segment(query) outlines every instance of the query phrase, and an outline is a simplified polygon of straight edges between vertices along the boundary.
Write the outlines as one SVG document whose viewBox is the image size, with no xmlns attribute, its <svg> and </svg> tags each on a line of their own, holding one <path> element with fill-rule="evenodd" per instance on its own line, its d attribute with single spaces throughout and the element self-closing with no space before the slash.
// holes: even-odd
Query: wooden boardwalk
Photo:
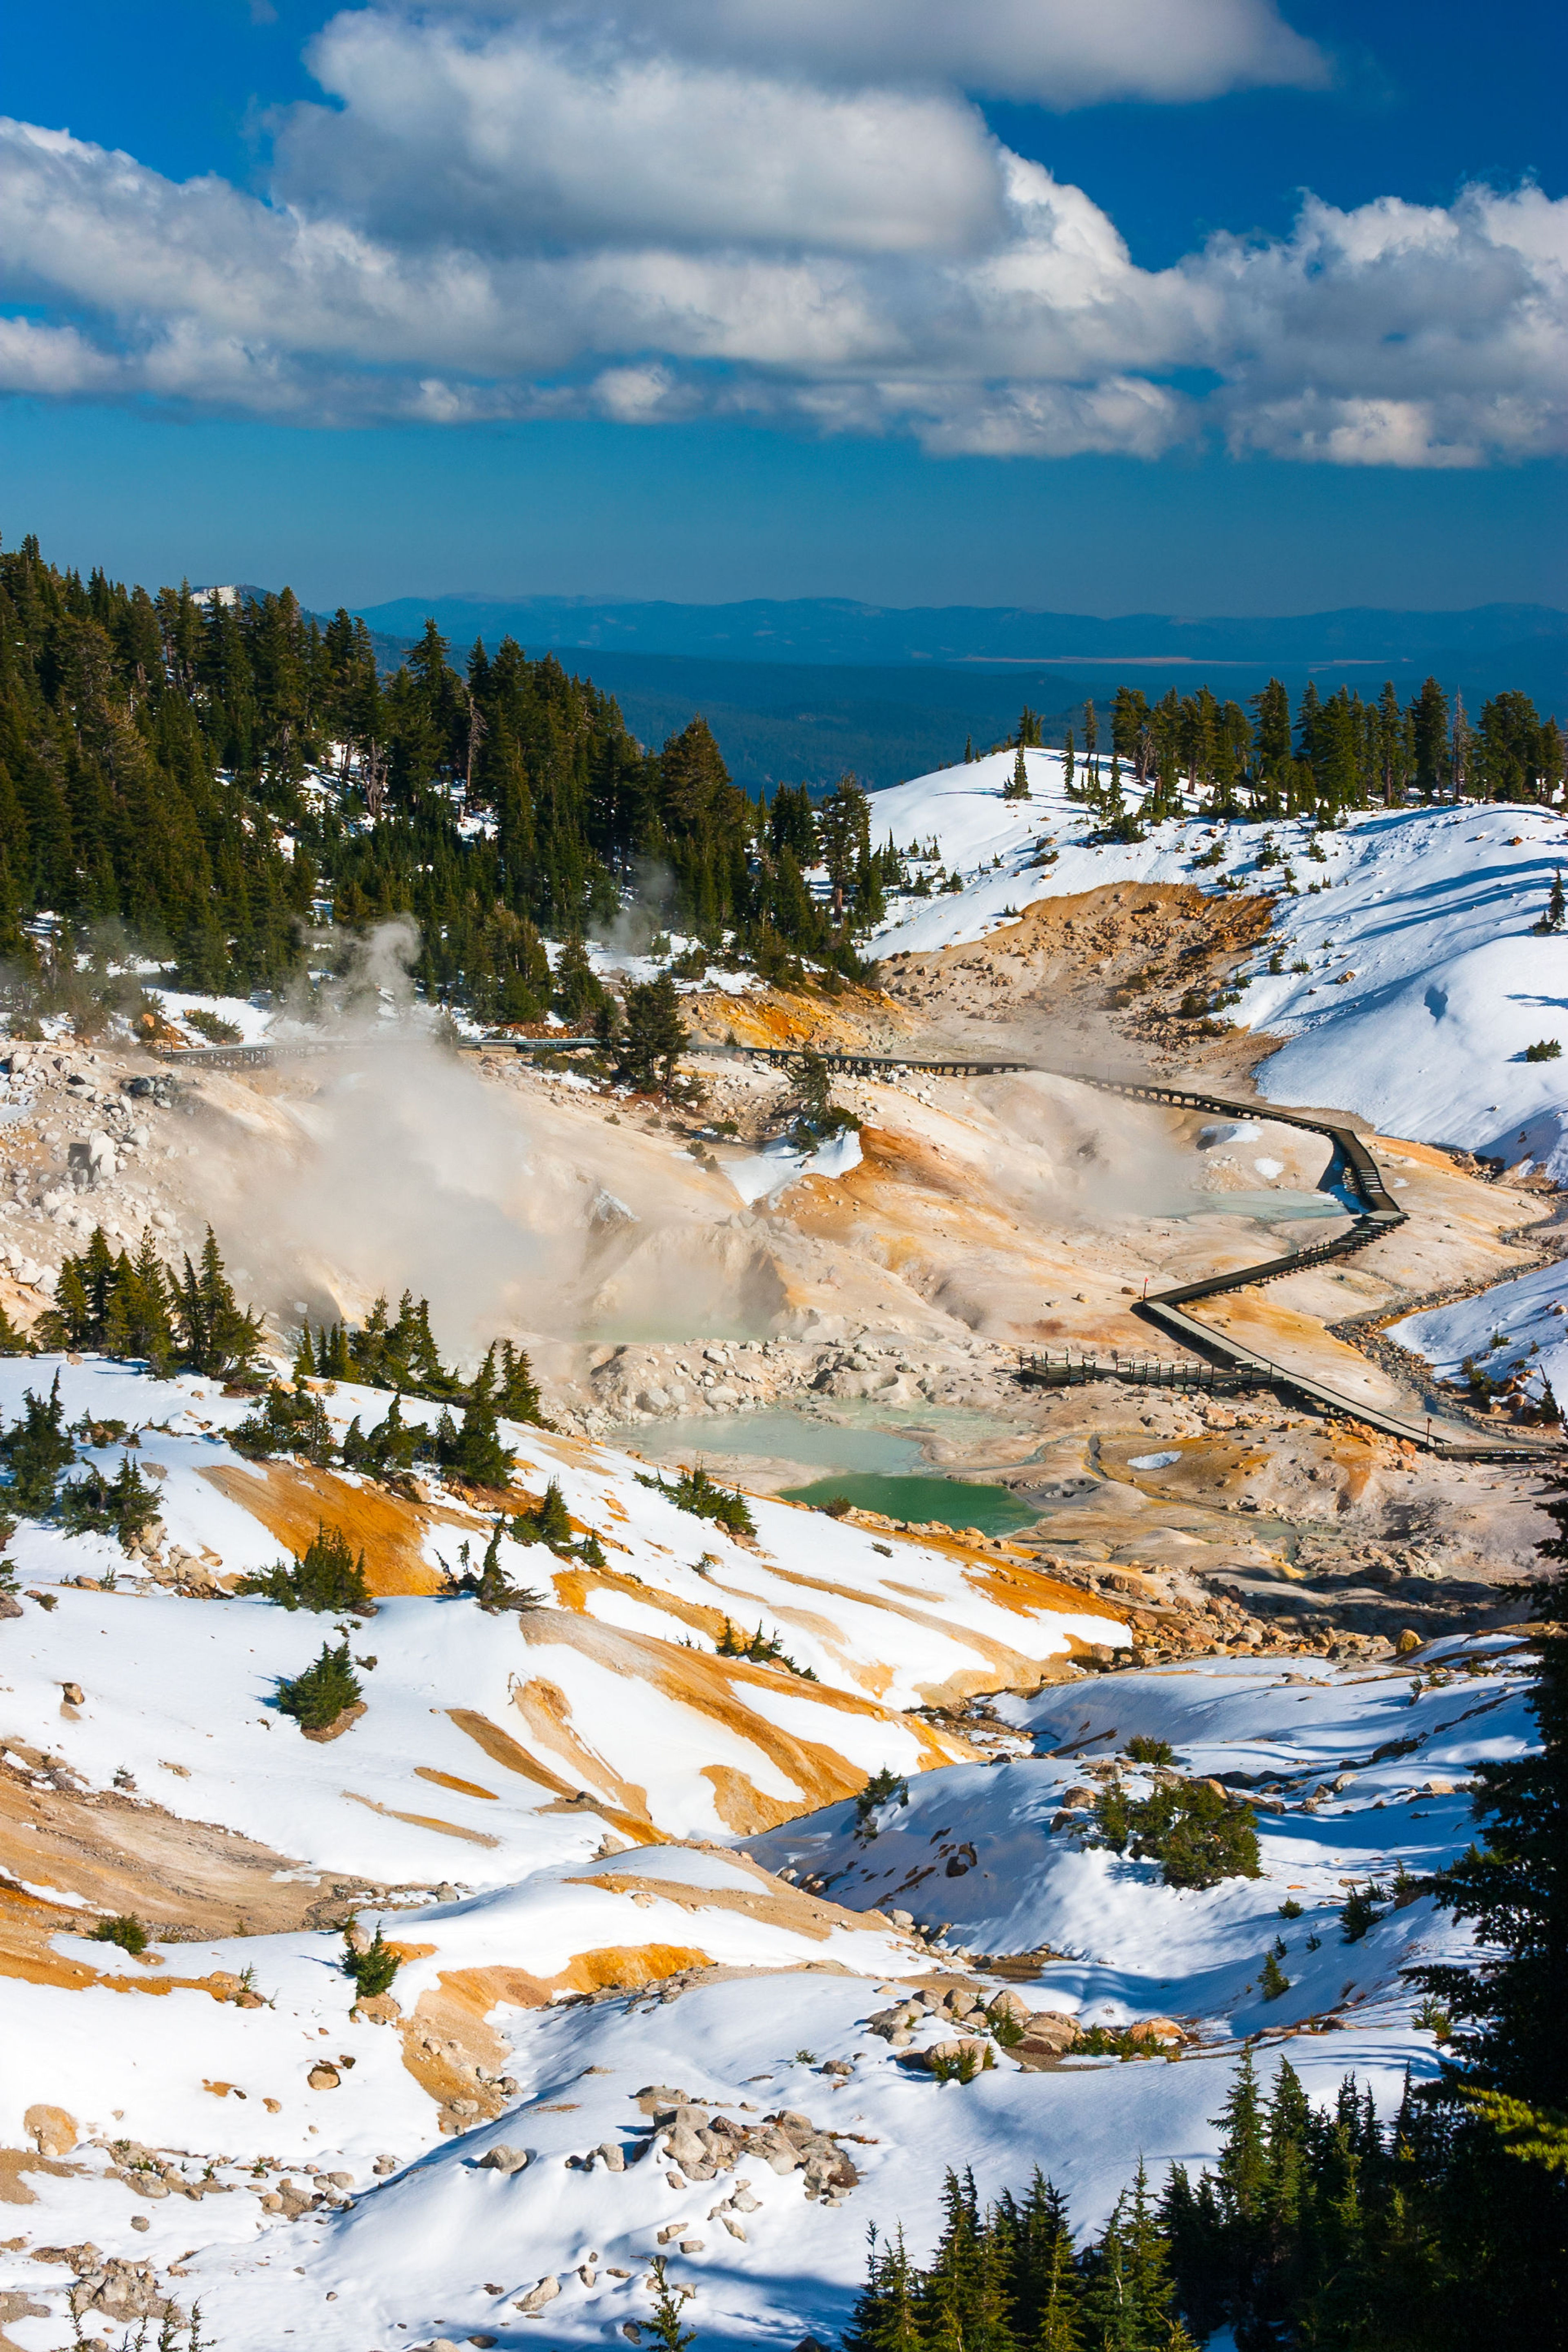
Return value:
<svg viewBox="0 0 1568 2352">
<path fill-rule="evenodd" d="M 1214 1387 L 1218 1366 L 1221 1385 L 1264 1386 L 1292 1394 L 1447 1459 L 1531 1466 L 1561 1464 L 1563 1449 L 1556 1444 L 1468 1441 L 1455 1429 L 1388 1412 L 1235 1341 L 1186 1311 L 1196 1301 L 1273 1280 L 1352 1255 L 1406 1223 L 1405 1213 L 1390 1196 L 1373 1154 L 1353 1127 L 1318 1115 L 1146 1081 L 1123 1080 L 1061 1071 L 1023 1061 L 957 1057 L 935 1059 L 823 1052 L 819 1057 L 830 1066 L 866 1075 L 891 1069 L 943 1076 L 1034 1070 L 1130 1099 L 1238 1119 L 1266 1120 L 1322 1134 L 1331 1141 L 1344 1185 L 1359 1203 L 1347 1233 L 1292 1253 L 1147 1296 L 1131 1310 L 1167 1331 L 1199 1359 L 1190 1368 L 1166 1368 L 1081 1358 L 1054 1365 L 1048 1355 L 1021 1356 L 1021 1378 L 1045 1386 L 1075 1385 L 1087 1380 L 1111 1379 L 1143 1386 Z M 804 1059 L 805 1049 L 767 1049 L 761 1057 L 786 1066 Z"/>
</svg>

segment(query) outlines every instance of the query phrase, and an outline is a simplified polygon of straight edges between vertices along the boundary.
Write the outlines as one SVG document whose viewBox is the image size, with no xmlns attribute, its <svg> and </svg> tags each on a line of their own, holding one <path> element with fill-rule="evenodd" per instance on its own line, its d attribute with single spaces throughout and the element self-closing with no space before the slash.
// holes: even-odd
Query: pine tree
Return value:
<svg viewBox="0 0 1568 2352">
<path fill-rule="evenodd" d="M 574 1533 L 571 1519 L 557 1481 L 552 1478 L 541 1501 L 513 1519 L 510 1529 L 515 1540 L 527 1543 L 542 1542 L 559 1551 L 572 1544 Z"/>
<path fill-rule="evenodd" d="M 76 1460 L 74 1446 L 63 1425 L 63 1405 L 59 1391 L 59 1373 L 56 1372 L 47 1399 L 39 1399 L 30 1388 L 24 1392 L 22 1417 L 0 1437 L 0 1454 L 8 1465 L 11 1481 L 8 1499 L 26 1515 L 37 1516 L 47 1511 L 53 1504 L 57 1477 Z"/>
<path fill-rule="evenodd" d="M 499 1414 L 516 1422 L 543 1425 L 541 1391 L 533 1377 L 528 1354 L 505 1339 L 500 1344 L 500 1368 L 496 1404 Z"/>
<path fill-rule="evenodd" d="M 437 1457 L 443 1466 L 465 1482 L 486 1488 L 503 1488 L 510 1484 L 513 1458 L 498 1433 L 496 1407 L 487 1398 L 476 1395 L 464 1410 L 461 1425 L 437 1443 Z M 447 1427 L 451 1428 L 449 1416 L 442 1415 Z"/>
<path fill-rule="evenodd" d="M 681 2327 L 681 2312 L 695 2290 L 686 2286 L 671 2287 L 666 2275 L 666 2257 L 655 2256 L 650 2263 L 655 2300 L 654 2315 L 641 2326 L 663 2352 L 685 2352 L 695 2340 L 695 2331 Z"/>
<path fill-rule="evenodd" d="M 1070 2239 L 1065 2233 L 1058 2237 L 1051 2250 L 1050 2263 L 1039 2308 L 1037 2326 L 1032 2338 L 1033 2352 L 1083 2352 L 1084 2341 L 1080 2320 L 1080 2298 L 1079 2282 L 1073 2260 Z"/>
<path fill-rule="evenodd" d="M 301 1608 L 317 1613 L 372 1612 L 365 1570 L 365 1555 L 362 1549 L 357 1559 L 341 1529 L 326 1530 L 323 1521 L 304 1553 L 289 1564 L 240 1579 L 238 1592 L 269 1599 L 291 1612 Z"/>
<path fill-rule="evenodd" d="M 674 1081 L 675 1066 L 690 1041 L 680 1014 L 679 999 L 672 977 L 667 971 L 649 983 L 632 983 L 626 991 L 626 1025 L 615 1043 L 616 1074 L 640 1092 L 668 1092 Z"/>
<path fill-rule="evenodd" d="M 264 1341 L 260 1316 L 239 1309 L 209 1224 L 202 1251 L 199 1273 L 186 1255 L 184 1277 L 176 1294 L 181 1352 L 195 1371 L 211 1376 L 243 1378 L 251 1369 Z"/>
<path fill-rule="evenodd" d="M 1020 741 L 1016 751 L 1013 772 L 1003 795 L 1005 800 L 1013 801 L 1027 800 L 1031 795 L 1024 744 Z"/>
<path fill-rule="evenodd" d="M 351 1660 L 346 1639 L 334 1648 L 324 1643 L 317 1659 L 299 1675 L 279 1681 L 277 1704 L 280 1712 L 296 1719 L 305 1732 L 329 1728 L 346 1710 L 359 1703 L 362 1689 Z"/>
<path fill-rule="evenodd" d="M 874 2223 L 870 2229 L 867 2282 L 857 2302 L 843 2336 L 844 2352 L 922 2352 L 923 2337 L 916 2304 L 917 2276 L 905 2250 L 901 2227 L 894 2239 L 879 2246 Z"/>
</svg>

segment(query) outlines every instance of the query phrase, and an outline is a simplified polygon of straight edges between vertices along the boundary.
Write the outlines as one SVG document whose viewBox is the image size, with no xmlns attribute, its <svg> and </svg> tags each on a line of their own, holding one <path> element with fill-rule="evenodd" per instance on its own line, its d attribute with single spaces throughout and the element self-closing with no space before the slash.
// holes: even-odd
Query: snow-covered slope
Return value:
<svg viewBox="0 0 1568 2352">
<path fill-rule="evenodd" d="M 994 930 L 1029 903 L 1131 879 L 1280 893 L 1273 930 L 1233 1018 L 1289 1042 L 1259 1072 L 1261 1090 L 1274 1101 L 1348 1108 L 1375 1122 L 1383 1132 L 1459 1146 L 1568 1178 L 1568 1092 L 1562 1060 L 1525 1061 L 1526 1047 L 1568 1031 L 1568 936 L 1537 933 L 1556 869 L 1568 866 L 1568 835 L 1562 814 L 1534 807 L 1470 806 L 1365 813 L 1326 833 L 1302 824 L 1207 825 L 1194 818 L 1165 822 L 1137 844 L 1092 846 L 1090 814 L 1064 793 L 1060 754 L 1026 752 L 1032 799 L 1004 801 L 1015 755 L 1009 752 L 945 770 L 873 796 L 873 834 L 905 847 L 935 840 L 942 860 L 964 878 L 962 892 L 899 901 L 874 945 L 880 956 L 970 942 Z M 1048 846 L 1058 854 L 1050 866 L 1035 862 Z M 1199 865 L 1219 843 L 1221 863 Z M 1277 947 L 1282 971 L 1263 968 Z M 1292 875 L 1299 896 L 1281 893 Z"/>
<path fill-rule="evenodd" d="M 933 841 L 942 866 L 963 878 L 963 891 L 897 899 L 868 950 L 879 958 L 904 952 L 921 952 L 981 939 L 1038 898 L 1076 893 L 1126 879 L 1179 881 L 1190 878 L 1187 849 L 1203 845 L 1194 827 L 1175 823 L 1153 829 L 1143 843 L 1094 846 L 1087 840 L 1095 824 L 1085 806 L 1066 795 L 1062 753 L 1030 750 L 1025 755 L 1032 795 L 1026 802 L 1003 797 L 1014 772 L 1016 752 L 993 754 L 874 793 L 870 806 L 872 839 L 880 845 L 890 836 L 900 851 L 923 853 Z M 1054 848 L 1057 862 L 1041 868 L 1037 857 Z M 1136 805 L 1138 793 L 1128 786 L 1127 802 Z"/>
<path fill-rule="evenodd" d="M 1529 1737 L 1516 1653 L 1484 1641 L 1366 1676 L 1309 1662 L 1207 1661 L 1184 1673 L 1122 1673 L 1003 1704 L 1020 1732 L 1018 1756 L 921 1775 L 858 1827 L 847 1804 L 735 1846 L 598 1847 L 604 1816 L 557 1809 L 531 1870 L 489 1892 L 419 1906 L 363 1906 L 405 1957 L 392 1993 L 357 2006 L 329 1931 L 189 1939 L 137 1961 L 56 1924 L 27 1980 L 0 1979 L 7 2139 L 47 2139 L 54 2160 L 26 2159 L 0 2285 L 54 2304 L 79 2266 L 59 2252 L 89 2239 L 103 2256 L 151 2258 L 226 2352 L 267 2352 L 307 2331 L 326 2352 L 491 2336 L 500 2343 L 600 2341 L 648 2316 L 649 2257 L 666 2252 L 703 2341 L 778 2344 L 840 2330 L 863 2269 L 867 2225 L 931 2243 L 945 2168 L 971 2166 L 985 2196 L 1042 2167 L 1067 2193 L 1080 2227 L 1100 2221 L 1141 2150 L 1152 2168 L 1212 2158 L 1229 2067 L 1246 2036 L 1287 2054 L 1320 2101 L 1352 2070 L 1388 2113 L 1408 2066 L 1420 2080 L 1436 2063 L 1398 1970 L 1464 1944 L 1425 1897 L 1403 1903 L 1352 1947 L 1335 1917 L 1348 1881 L 1432 1867 L 1468 1839 L 1463 1780 L 1480 1757 L 1518 1754 Z M 927 1916 L 939 1895 L 967 1941 L 1034 1956 L 1009 1972 L 1025 2005 L 1106 2021 L 1173 2018 L 1186 2033 L 1171 2063 L 1079 2060 L 1028 2072 L 1002 2048 L 972 2084 L 936 2082 L 918 2056 L 952 2026 L 931 2012 L 905 2049 L 869 2030 L 893 1996 L 958 1994 L 970 1979 L 939 1969 L 869 1906 L 919 1875 Z M 1261 1878 L 1175 1893 L 1151 1864 L 1089 1850 L 1056 1813 L 1136 1731 L 1171 1740 L 1184 1772 L 1223 1769 L 1265 1781 Z M 1279 1934 L 1291 1990 L 1272 2005 L 1259 2000 L 1258 1969 Z M 58 2344 L 58 2315 L 7 2322 L 23 2352 Z M 709 2140 L 668 2139 L 655 2119 L 683 2101 Z M 783 1880 L 761 1864 L 829 1874 L 837 1898 Z M 187 1612 L 255 1630 L 238 1610 L 183 1602 Z"/>
<path fill-rule="evenodd" d="M 1520 1754 L 1530 1728 L 1514 1681 L 1424 1685 L 1393 1666 L 1352 1678 L 1309 1659 L 1264 1674 L 1250 1661 L 1211 1659 L 1190 1670 L 1125 1676 L 997 1703 L 997 1712 L 1029 1735 L 1032 1753 L 1005 1761 L 954 1767 L 877 1810 L 871 1837 L 860 1833 L 853 1806 L 839 1805 L 748 1842 L 768 1868 L 798 1870 L 848 1906 L 919 1905 L 949 1916 L 955 1938 L 981 1952 L 1056 1952 L 1040 1975 L 1054 2005 L 1106 2022 L 1173 2012 L 1210 2031 L 1254 2032 L 1317 2015 L 1384 1982 L 1433 1925 L 1426 1905 L 1393 1912 L 1373 1935 L 1347 1952 L 1335 1926 L 1346 1873 L 1428 1872 L 1468 1835 L 1468 1796 L 1459 1784 L 1479 1759 Z M 1266 1788 L 1276 1810 L 1259 1814 L 1263 1876 L 1228 1879 L 1205 1893 L 1163 1887 L 1156 1864 L 1122 1858 L 1075 1834 L 1086 1817 L 1068 1792 L 1102 1785 L 1104 1763 L 1137 1734 L 1171 1743 L 1183 1773 Z M 1266 2004 L 1255 1980 L 1287 1893 L 1300 1902 L 1303 1916 L 1289 1928 L 1290 1991 Z M 1126 1785 L 1147 1793 L 1149 1775 L 1130 1771 Z"/>
<path fill-rule="evenodd" d="M 1441 1378 L 1462 1381 L 1468 1362 L 1496 1384 L 1522 1373 L 1529 1392 L 1539 1401 L 1545 1382 L 1560 1402 L 1568 1397 L 1568 1281 L 1562 1260 L 1553 1260 L 1513 1280 L 1388 1326 L 1389 1338 L 1428 1360 Z"/>
<path fill-rule="evenodd" d="M 144 1558 L 125 1559 L 114 1539 L 24 1524 L 10 1549 L 23 1583 L 60 1593 L 57 1608 L 10 1637 L 18 1678 L 8 1717 L 20 1738 L 58 1745 L 94 1786 L 151 1738 L 189 1777 L 157 1781 L 161 1801 L 188 1818 L 221 1817 L 261 1841 L 374 1875 L 447 1873 L 493 1885 L 538 1857 L 539 1810 L 582 1792 L 638 1834 L 717 1835 L 761 1828 L 889 1763 L 900 1771 L 947 1759 L 956 1749 L 900 1711 L 1001 1685 L 1033 1688 L 1052 1658 L 1128 1636 L 1108 1606 L 960 1541 L 882 1538 L 788 1503 L 755 1499 L 756 1539 L 743 1539 L 676 1507 L 632 1457 L 511 1423 L 521 1506 L 555 1479 L 577 1529 L 596 1534 L 607 1565 L 596 1569 L 502 1537 L 502 1567 L 546 1605 L 494 1619 L 470 1601 L 437 1599 L 446 1565 L 479 1560 L 493 1522 L 468 1501 L 437 1487 L 417 1504 L 363 1478 L 238 1455 L 222 1435 L 249 1407 L 199 1380 L 155 1381 L 100 1360 L 0 1362 L 0 1407 L 15 1420 L 25 1388 L 42 1393 L 58 1370 L 67 1416 L 141 1429 L 137 1458 L 160 1488 L 165 1571 L 206 1583 L 271 1566 L 285 1546 L 301 1553 L 322 1520 L 362 1548 L 381 1610 L 359 1649 L 374 1651 L 365 1717 L 341 1747 L 311 1748 L 270 1706 L 276 1677 L 298 1673 L 320 1649 L 323 1620 L 237 1598 L 197 1608 L 160 1587 Z M 776 1635 L 802 1674 L 716 1654 L 727 1625 Z M 368 1428 L 386 1411 L 385 1393 L 340 1383 L 322 1401 L 340 1430 L 356 1413 Z M 426 1781 L 444 1790 L 419 1861 L 389 1821 L 432 1810 Z M 91 1685 L 93 1706 L 63 1734 L 57 1721 L 61 1680 Z M 107 1638 L 118 1665 L 107 1689 L 80 1661 Z M 113 1443 L 83 1454 L 112 1472 L 122 1450 Z M 69 1589 L 110 1572 L 113 1591 Z M 437 1416 L 415 1400 L 405 1417 Z"/>
</svg>

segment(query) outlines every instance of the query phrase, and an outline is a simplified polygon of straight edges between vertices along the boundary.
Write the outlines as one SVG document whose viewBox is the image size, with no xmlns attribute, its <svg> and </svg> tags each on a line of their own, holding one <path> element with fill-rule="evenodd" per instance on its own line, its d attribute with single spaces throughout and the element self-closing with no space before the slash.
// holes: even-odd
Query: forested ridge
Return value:
<svg viewBox="0 0 1568 2352">
<path fill-rule="evenodd" d="M 864 793 L 850 782 L 814 814 L 805 793 L 776 793 L 770 811 L 734 786 L 700 717 L 650 753 L 626 730 L 615 701 L 565 671 L 552 653 L 531 661 L 510 638 L 456 669 L 433 623 L 397 671 L 381 677 L 366 626 L 342 610 L 324 627 L 289 593 L 231 604 L 166 587 L 156 593 L 50 567 L 31 538 L 0 555 L 0 955 L 30 955 L 26 924 L 49 912 L 73 929 L 117 918 L 190 989 L 212 992 L 280 985 L 298 963 L 303 933 L 315 923 L 353 930 L 390 915 L 411 915 L 423 940 L 417 976 L 432 997 L 458 997 L 483 1015 L 526 1019 L 543 1012 L 550 990 L 543 937 L 572 938 L 615 917 L 627 888 L 655 876 L 672 920 L 715 944 L 729 931 L 761 962 L 802 952 L 852 967 L 851 925 L 879 906 Z M 826 849 L 836 870 L 837 910 L 816 906 L 801 878 L 801 860 Z"/>
<path fill-rule="evenodd" d="M 417 979 L 430 999 L 459 1002 L 484 1018 L 536 1019 L 553 992 L 545 939 L 577 940 L 609 924 L 632 892 L 646 896 L 669 925 L 771 975 L 862 971 L 855 940 L 882 914 L 885 889 L 909 878 L 898 846 L 873 842 L 874 805 L 851 777 L 824 799 L 786 784 L 754 801 L 732 783 L 707 723 L 697 716 L 654 752 L 636 740 L 612 697 L 505 637 L 492 652 L 478 642 L 460 668 L 432 621 L 396 669 L 383 673 L 366 625 L 342 609 L 324 624 L 288 592 L 232 598 L 127 586 L 50 566 L 33 538 L 0 554 L 0 956 L 20 970 L 113 922 L 195 992 L 278 988 L 298 971 L 309 937 L 406 914 L 419 929 Z M 1552 801 L 1563 782 L 1563 737 L 1521 694 L 1494 696 L 1474 723 L 1431 679 L 1410 703 L 1306 690 L 1295 713 L 1278 681 L 1243 709 L 1204 689 L 1154 704 L 1122 688 L 1105 712 L 1106 751 L 1092 703 L 1065 730 L 1069 784 L 1115 838 L 1192 803 L 1222 819 L 1343 812 L 1451 795 Z M 1042 743 L 1042 721 L 1026 710 L 1013 741 Z M 1144 795 L 1142 809 L 1123 803 L 1122 778 Z M 807 887 L 811 867 L 826 867 L 826 890 Z"/>
</svg>

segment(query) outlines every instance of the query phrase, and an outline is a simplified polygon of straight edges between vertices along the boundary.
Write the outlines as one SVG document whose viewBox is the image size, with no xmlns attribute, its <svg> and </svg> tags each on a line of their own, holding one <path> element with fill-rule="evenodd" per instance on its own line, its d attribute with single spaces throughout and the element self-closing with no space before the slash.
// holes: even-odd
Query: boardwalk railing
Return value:
<svg viewBox="0 0 1568 2352">
<path fill-rule="evenodd" d="M 957 1056 L 931 1059 L 821 1051 L 818 1057 L 829 1066 L 870 1075 L 894 1070 L 935 1075 L 980 1075 L 1031 1069 L 1132 1100 L 1228 1118 L 1294 1126 L 1330 1138 L 1347 1188 L 1360 1204 L 1346 1233 L 1288 1255 L 1149 1295 L 1131 1310 L 1169 1332 L 1200 1359 L 1198 1364 L 1157 1381 L 1151 1367 L 1087 1360 L 1053 1365 L 1048 1356 L 1027 1358 L 1021 1364 L 1021 1377 L 1043 1385 L 1077 1385 L 1088 1380 L 1110 1379 L 1143 1385 L 1213 1386 L 1217 1356 L 1234 1385 L 1266 1386 L 1289 1392 L 1444 1458 L 1475 1463 L 1556 1464 L 1563 1457 L 1557 1444 L 1459 1441 L 1455 1431 L 1393 1413 L 1267 1357 L 1203 1322 L 1186 1310 L 1198 1300 L 1280 1278 L 1354 1254 L 1405 1223 L 1405 1213 L 1390 1196 L 1371 1150 L 1352 1127 L 1321 1116 L 1149 1081 L 1123 1080 L 1061 1071 L 1023 1061 Z M 774 1064 L 789 1066 L 817 1048 L 749 1049 Z"/>
</svg>

